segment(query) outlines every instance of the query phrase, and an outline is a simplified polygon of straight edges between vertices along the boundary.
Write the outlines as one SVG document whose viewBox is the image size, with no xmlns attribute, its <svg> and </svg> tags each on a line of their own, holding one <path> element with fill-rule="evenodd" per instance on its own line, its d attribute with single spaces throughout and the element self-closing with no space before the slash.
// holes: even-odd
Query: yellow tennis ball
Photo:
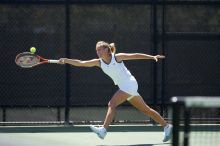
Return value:
<svg viewBox="0 0 220 146">
<path fill-rule="evenodd" d="M 30 50 L 31 53 L 35 53 L 36 52 L 36 48 L 35 47 L 31 47 Z"/>
</svg>

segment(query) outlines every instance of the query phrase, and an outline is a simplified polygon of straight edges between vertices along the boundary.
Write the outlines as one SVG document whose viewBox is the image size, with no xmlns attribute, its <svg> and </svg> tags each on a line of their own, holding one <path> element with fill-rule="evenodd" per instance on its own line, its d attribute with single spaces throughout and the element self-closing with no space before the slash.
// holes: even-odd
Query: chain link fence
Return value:
<svg viewBox="0 0 220 146">
<path fill-rule="evenodd" d="M 129 53 L 136 52 L 151 54 L 157 53 L 167 55 L 164 62 L 155 64 L 151 61 L 145 61 L 141 60 L 124 62 L 128 68 L 136 78 L 139 84 L 139 92 L 150 106 L 154 107 L 163 114 L 165 118 L 169 118 L 167 106 L 171 96 L 204 95 L 214 96 L 220 94 L 219 78 L 220 70 L 219 50 L 220 46 L 219 38 L 220 12 L 220 5 L 212 5 L 212 2 L 206 1 L 207 5 L 199 3 L 195 5 L 195 0 L 191 6 L 189 1 L 184 5 L 172 4 L 173 1 L 159 1 L 155 3 L 151 1 L 137 3 L 121 1 L 117 3 L 110 2 L 106 3 L 91 2 L 63 1 L 13 2 L 9 3 L 0 3 L 0 34 L 1 39 L 0 46 L 2 52 L 0 58 L 1 73 L 0 80 L 1 85 L 0 88 L 1 97 L 0 102 L 0 120 L 2 124 L 9 123 L 58 123 L 62 124 L 65 122 L 80 123 L 101 122 L 105 116 L 107 104 L 111 97 L 117 90 L 112 81 L 98 68 L 84 68 L 70 67 L 63 65 L 44 65 L 31 69 L 22 69 L 15 65 L 14 61 L 16 54 L 27 51 L 34 45 L 37 49 L 37 53 L 48 58 L 53 58 L 57 59 L 68 56 L 72 58 L 85 60 L 92 59 L 97 57 L 95 47 L 96 42 L 102 40 L 115 43 L 117 47 L 117 52 L 125 52 Z M 149 122 L 149 119 L 125 102 L 119 109 L 115 119 L 115 123 L 120 121 L 129 122 Z M 159 107 L 163 105 L 165 109 Z"/>
<path fill-rule="evenodd" d="M 217 96 L 219 95 L 219 91 L 218 87 L 220 82 L 219 78 L 220 70 L 217 68 L 220 64 L 220 60 L 218 56 L 220 55 L 219 46 L 220 48 L 219 39 L 220 33 L 219 25 L 220 11 L 219 6 L 209 6 L 205 5 L 193 6 L 179 6 L 166 6 L 166 24 L 166 40 L 165 45 L 167 58 L 165 68 L 165 95 L 167 99 L 172 96 L 181 95 L 181 96 L 190 95 L 198 95 L 209 96 L 207 95 Z M 174 11 L 176 15 L 173 15 Z"/>
</svg>

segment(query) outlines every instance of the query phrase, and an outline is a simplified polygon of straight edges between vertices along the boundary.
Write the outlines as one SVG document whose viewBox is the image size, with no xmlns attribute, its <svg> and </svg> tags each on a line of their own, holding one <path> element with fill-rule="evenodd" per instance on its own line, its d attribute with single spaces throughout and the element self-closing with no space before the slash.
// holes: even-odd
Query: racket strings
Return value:
<svg viewBox="0 0 220 146">
<path fill-rule="evenodd" d="M 27 55 L 22 55 L 17 57 L 16 62 L 17 64 L 23 67 L 31 67 L 38 64 L 40 62 L 39 58 L 35 57 L 37 56 L 31 55 L 29 55 L 25 54 Z"/>
</svg>

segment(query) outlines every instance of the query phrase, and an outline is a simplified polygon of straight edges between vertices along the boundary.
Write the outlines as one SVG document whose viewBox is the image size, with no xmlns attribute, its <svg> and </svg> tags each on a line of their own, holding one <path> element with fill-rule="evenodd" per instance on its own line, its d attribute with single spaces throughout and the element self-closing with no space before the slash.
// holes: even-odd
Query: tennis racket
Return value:
<svg viewBox="0 0 220 146">
<path fill-rule="evenodd" d="M 35 54 L 28 52 L 25 52 L 18 54 L 15 59 L 15 63 L 19 66 L 23 68 L 31 68 L 42 64 L 51 63 L 57 63 L 60 61 L 58 60 L 53 60 L 47 59 Z"/>
</svg>

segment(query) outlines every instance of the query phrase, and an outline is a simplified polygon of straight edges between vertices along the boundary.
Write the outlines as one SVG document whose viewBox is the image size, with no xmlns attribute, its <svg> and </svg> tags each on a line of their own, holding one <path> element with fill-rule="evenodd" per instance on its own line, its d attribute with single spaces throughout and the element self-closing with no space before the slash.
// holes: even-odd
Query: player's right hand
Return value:
<svg viewBox="0 0 220 146">
<path fill-rule="evenodd" d="M 67 59 L 68 58 L 60 58 L 58 64 L 65 64 Z"/>
</svg>

